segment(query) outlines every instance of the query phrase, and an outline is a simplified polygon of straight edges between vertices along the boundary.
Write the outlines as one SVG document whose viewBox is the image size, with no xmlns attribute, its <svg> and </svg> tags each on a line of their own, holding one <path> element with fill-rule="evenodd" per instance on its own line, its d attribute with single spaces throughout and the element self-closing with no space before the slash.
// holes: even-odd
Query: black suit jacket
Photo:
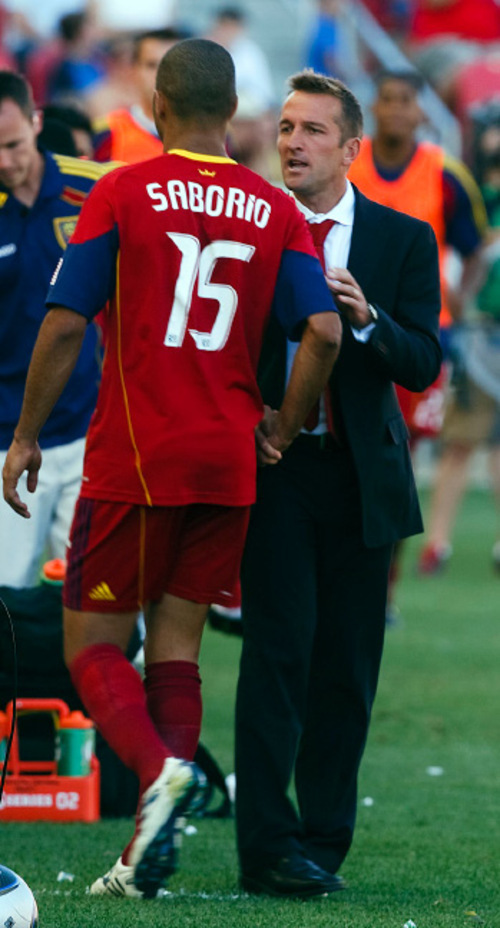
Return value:
<svg viewBox="0 0 500 928">
<path fill-rule="evenodd" d="M 440 305 L 438 254 L 434 233 L 428 224 L 371 201 L 355 188 L 355 214 L 348 268 L 361 287 L 366 298 L 379 311 L 379 319 L 367 344 L 358 343 L 344 320 L 341 352 L 330 381 L 333 408 L 339 410 L 344 439 L 350 450 L 359 481 L 363 519 L 363 537 L 367 546 L 376 547 L 421 531 L 423 527 L 408 447 L 408 433 L 394 390 L 393 381 L 413 391 L 422 391 L 437 378 L 441 362 L 438 321 Z M 269 326 L 260 360 L 259 381 L 264 402 L 279 408 L 283 397 L 286 369 L 286 337 L 274 319 Z"/>
</svg>

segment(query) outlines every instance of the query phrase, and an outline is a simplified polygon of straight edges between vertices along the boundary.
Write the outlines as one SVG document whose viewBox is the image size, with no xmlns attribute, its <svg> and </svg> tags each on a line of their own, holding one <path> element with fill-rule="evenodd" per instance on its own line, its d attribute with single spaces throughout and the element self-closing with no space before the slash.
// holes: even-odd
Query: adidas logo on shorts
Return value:
<svg viewBox="0 0 500 928">
<path fill-rule="evenodd" d="M 101 582 L 92 589 L 88 594 L 90 599 L 94 600 L 107 601 L 117 601 L 115 596 L 106 582 Z"/>
</svg>

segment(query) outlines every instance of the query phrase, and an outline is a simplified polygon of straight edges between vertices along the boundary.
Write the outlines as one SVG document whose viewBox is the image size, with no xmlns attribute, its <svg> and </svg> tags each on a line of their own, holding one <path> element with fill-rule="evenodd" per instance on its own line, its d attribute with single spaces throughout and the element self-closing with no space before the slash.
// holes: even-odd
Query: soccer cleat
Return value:
<svg viewBox="0 0 500 928">
<path fill-rule="evenodd" d="M 452 553 L 451 545 L 440 546 L 429 544 L 422 549 L 418 562 L 417 568 L 417 572 L 422 575 L 432 575 L 440 573 L 444 568 Z"/>
<path fill-rule="evenodd" d="M 135 838 L 130 853 L 130 864 L 133 868 L 135 888 L 147 898 L 154 898 L 163 881 L 176 870 L 177 854 L 181 832 L 179 819 L 195 805 L 206 786 L 206 778 L 195 764 L 173 757 L 168 757 L 165 761 L 161 773 L 153 783 L 144 793 L 141 799 Z"/>
<path fill-rule="evenodd" d="M 117 897 L 124 897 L 143 898 L 143 893 L 136 889 L 134 882 L 134 876 L 133 867 L 123 864 L 121 856 L 104 876 L 98 878 L 90 887 L 90 894 L 97 895 L 109 895 Z"/>
</svg>

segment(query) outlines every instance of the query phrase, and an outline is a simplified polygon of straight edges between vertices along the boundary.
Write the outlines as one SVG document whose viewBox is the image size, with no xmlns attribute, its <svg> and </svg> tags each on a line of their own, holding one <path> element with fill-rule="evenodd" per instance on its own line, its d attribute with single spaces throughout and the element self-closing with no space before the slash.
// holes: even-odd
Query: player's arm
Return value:
<svg viewBox="0 0 500 928">
<path fill-rule="evenodd" d="M 17 491 L 17 484 L 22 473 L 27 470 L 29 492 L 35 492 L 41 461 L 41 454 L 38 444 L 38 436 L 49 415 L 62 392 L 76 364 L 87 325 L 87 319 L 73 311 L 60 307 L 49 311 L 41 326 L 34 349 L 28 372 L 21 414 L 3 469 L 3 491 L 5 500 L 20 516 L 30 518 L 28 507 L 20 498 Z"/>
<path fill-rule="evenodd" d="M 308 318 L 301 341 L 296 353 L 284 398 L 280 410 L 274 413 L 269 412 L 265 418 L 262 430 L 258 430 L 257 440 L 260 463 L 276 463 L 281 457 L 281 453 L 289 446 L 300 431 L 310 411 L 324 390 L 340 350 L 342 335 L 342 327 L 339 314 L 333 311 L 313 315 Z"/>
<path fill-rule="evenodd" d="M 276 285 L 273 311 L 289 338 L 295 341 L 301 338 L 295 357 L 282 405 L 279 412 L 268 411 L 256 433 L 258 459 L 260 464 L 277 463 L 281 458 L 281 454 L 291 443 L 302 427 L 308 414 L 323 391 L 340 350 L 342 334 L 342 325 L 338 310 L 326 285 L 322 269 L 316 256 L 292 249 L 284 252 Z"/>
</svg>

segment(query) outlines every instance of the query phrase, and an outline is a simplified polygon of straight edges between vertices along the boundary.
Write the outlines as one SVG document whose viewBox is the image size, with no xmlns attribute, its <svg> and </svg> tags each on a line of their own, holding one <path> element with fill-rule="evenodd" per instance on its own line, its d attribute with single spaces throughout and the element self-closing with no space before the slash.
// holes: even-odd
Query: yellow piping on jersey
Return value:
<svg viewBox="0 0 500 928">
<path fill-rule="evenodd" d="M 481 235 L 484 235 L 488 222 L 487 215 L 482 196 L 474 178 L 470 172 L 463 163 L 445 153 L 444 160 L 444 168 L 456 177 L 464 188 L 469 198 L 475 222 Z"/>
<path fill-rule="evenodd" d="M 120 278 L 119 274 L 120 262 L 120 254 L 119 252 L 117 257 L 116 278 L 116 300 L 117 322 L 117 352 L 119 373 L 129 434 L 134 452 L 135 464 L 141 484 L 145 494 L 148 506 L 152 506 L 152 500 L 143 474 L 140 454 L 137 446 L 130 413 L 130 408 L 123 369 L 122 356 L 122 337 L 121 318 L 120 295 Z"/>
<path fill-rule="evenodd" d="M 100 163 L 72 157 L 54 154 L 54 157 L 61 173 L 96 180 L 113 170 L 117 167 L 121 165 L 117 162 Z"/>
<path fill-rule="evenodd" d="M 178 155 L 193 160 L 214 163 L 224 163 L 237 164 L 235 160 L 228 157 L 207 155 L 186 150 L 180 149 L 172 149 L 167 152 L 167 154 Z"/>
</svg>

